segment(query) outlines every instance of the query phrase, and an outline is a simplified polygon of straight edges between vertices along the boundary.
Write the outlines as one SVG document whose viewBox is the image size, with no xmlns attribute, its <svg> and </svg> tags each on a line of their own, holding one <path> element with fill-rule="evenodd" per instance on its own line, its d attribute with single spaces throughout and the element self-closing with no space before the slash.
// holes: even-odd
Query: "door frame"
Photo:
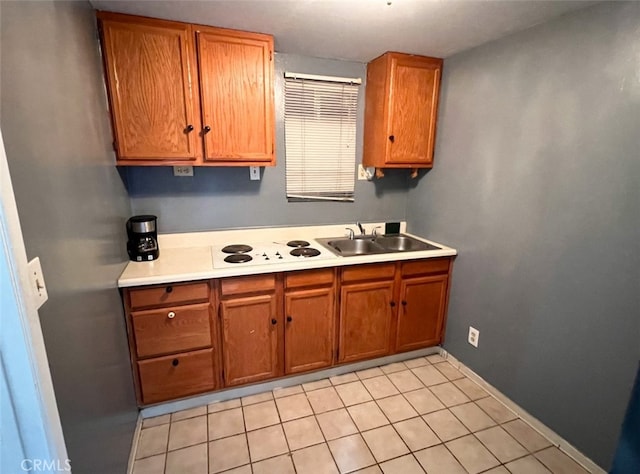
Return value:
<svg viewBox="0 0 640 474">
<path fill-rule="evenodd" d="M 54 390 L 38 312 L 29 277 L 28 261 L 1 131 L 0 129 L 0 247 L 7 265 L 8 281 L 2 281 L 3 296 L 15 304 L 16 311 L 8 315 L 12 320 L 2 320 L 3 328 L 9 329 L 13 326 L 18 336 L 8 341 L 2 339 L 2 360 L 16 420 L 28 467 L 35 468 L 34 461 L 70 472 L 69 462 Z"/>
</svg>

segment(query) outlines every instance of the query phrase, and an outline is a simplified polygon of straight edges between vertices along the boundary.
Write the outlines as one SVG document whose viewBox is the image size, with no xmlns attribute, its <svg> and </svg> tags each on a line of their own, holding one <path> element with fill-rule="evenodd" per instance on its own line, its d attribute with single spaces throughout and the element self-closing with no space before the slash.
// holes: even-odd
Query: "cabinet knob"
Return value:
<svg viewBox="0 0 640 474">
<path fill-rule="evenodd" d="M 292 322 L 292 320 L 293 320 L 291 316 L 287 316 L 286 320 L 288 321 L 286 322 Z"/>
<path fill-rule="evenodd" d="M 395 307 L 396 305 L 397 304 L 393 301 L 391 301 L 390 304 L 391 307 Z"/>
<path fill-rule="evenodd" d="M 175 367 L 179 365 L 179 360 L 177 359 L 173 359 L 172 361 L 172 365 Z"/>
<path fill-rule="evenodd" d="M 271 323 L 272 325 L 276 325 L 277 323 L 277 321 L 274 317 L 272 320 L 271 318 Z"/>
<path fill-rule="evenodd" d="M 401 303 L 404 307 L 405 306 L 407 305 L 407 301 L 403 301 L 405 300 L 401 301 Z"/>
<path fill-rule="evenodd" d="M 185 129 L 185 133 L 188 133 L 193 131 L 194 130 L 194 126 L 192 124 L 188 124 Z"/>
<path fill-rule="evenodd" d="M 172 311 L 170 311 L 167 316 L 168 316 L 169 319 L 173 319 L 176 315 L 176 313 Z"/>
<path fill-rule="evenodd" d="M 203 133 L 205 134 L 211 131 L 211 127 L 207 125 L 203 128 Z"/>
<path fill-rule="evenodd" d="M 173 287 L 171 286 L 167 286 L 165 290 L 167 294 L 168 293 L 171 293 L 173 291 Z"/>
<path fill-rule="evenodd" d="M 390 135 L 389 137 L 389 141 L 392 143 L 394 143 L 395 139 L 395 136 L 394 135 Z"/>
</svg>

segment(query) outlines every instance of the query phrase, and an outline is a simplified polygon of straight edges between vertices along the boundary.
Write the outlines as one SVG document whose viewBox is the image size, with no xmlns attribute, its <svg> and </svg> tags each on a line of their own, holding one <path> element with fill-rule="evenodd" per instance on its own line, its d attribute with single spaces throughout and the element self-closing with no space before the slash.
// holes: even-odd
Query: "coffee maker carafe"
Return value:
<svg viewBox="0 0 640 474">
<path fill-rule="evenodd" d="M 141 215 L 131 217 L 126 224 L 127 233 L 128 237 L 127 248 L 130 260 L 139 262 L 156 260 L 159 256 L 159 252 L 157 236 L 157 217 L 152 215 Z"/>
</svg>

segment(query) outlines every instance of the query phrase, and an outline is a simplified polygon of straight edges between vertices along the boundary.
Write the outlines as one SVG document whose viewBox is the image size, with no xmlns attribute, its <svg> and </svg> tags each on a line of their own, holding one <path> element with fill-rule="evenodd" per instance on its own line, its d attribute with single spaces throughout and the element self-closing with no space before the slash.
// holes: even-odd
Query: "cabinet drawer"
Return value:
<svg viewBox="0 0 640 474">
<path fill-rule="evenodd" d="M 142 311 L 132 313 L 132 325 L 136 342 L 136 349 L 138 357 L 146 357 L 201 348 L 211 346 L 211 333 L 209 303 L 195 305 L 170 307 L 166 308 Z"/>
<path fill-rule="evenodd" d="M 406 262 L 402 264 L 402 276 L 410 275 L 440 273 L 448 273 L 451 258 L 436 258 L 434 259 L 430 259 Z"/>
<path fill-rule="evenodd" d="M 194 283 L 157 286 L 146 288 L 132 289 L 128 290 L 131 309 L 138 309 L 148 307 L 209 301 L 209 286 L 208 281 L 203 281 Z"/>
<path fill-rule="evenodd" d="M 324 269 L 301 271 L 293 272 L 285 274 L 285 288 L 292 288 L 319 285 L 332 285 L 334 278 L 334 268 L 328 268 Z"/>
<path fill-rule="evenodd" d="M 139 361 L 138 365 L 143 404 L 149 404 L 212 390 L 215 388 L 213 358 L 212 348 L 203 350 Z"/>
<path fill-rule="evenodd" d="M 342 282 L 367 280 L 378 279 L 393 279 L 395 272 L 395 263 L 385 263 L 383 264 L 371 264 L 359 265 L 351 267 L 347 267 L 342 270 Z"/>
<path fill-rule="evenodd" d="M 222 295 L 230 295 L 266 291 L 275 289 L 275 274 L 267 274 L 265 275 L 260 275 L 241 277 L 226 278 L 221 280 L 221 291 Z"/>
</svg>

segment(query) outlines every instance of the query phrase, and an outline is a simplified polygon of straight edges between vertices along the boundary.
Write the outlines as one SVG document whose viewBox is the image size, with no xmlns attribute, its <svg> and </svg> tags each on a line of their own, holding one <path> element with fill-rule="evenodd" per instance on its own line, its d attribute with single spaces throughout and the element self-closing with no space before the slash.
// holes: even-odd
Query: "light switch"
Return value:
<svg viewBox="0 0 640 474">
<path fill-rule="evenodd" d="M 260 167 L 256 166 L 251 166 L 250 168 L 249 166 L 250 174 L 250 180 L 260 180 Z"/>
<path fill-rule="evenodd" d="M 38 310 L 48 299 L 48 295 L 40 261 L 38 256 L 28 263 L 29 275 L 35 302 Z"/>
</svg>

